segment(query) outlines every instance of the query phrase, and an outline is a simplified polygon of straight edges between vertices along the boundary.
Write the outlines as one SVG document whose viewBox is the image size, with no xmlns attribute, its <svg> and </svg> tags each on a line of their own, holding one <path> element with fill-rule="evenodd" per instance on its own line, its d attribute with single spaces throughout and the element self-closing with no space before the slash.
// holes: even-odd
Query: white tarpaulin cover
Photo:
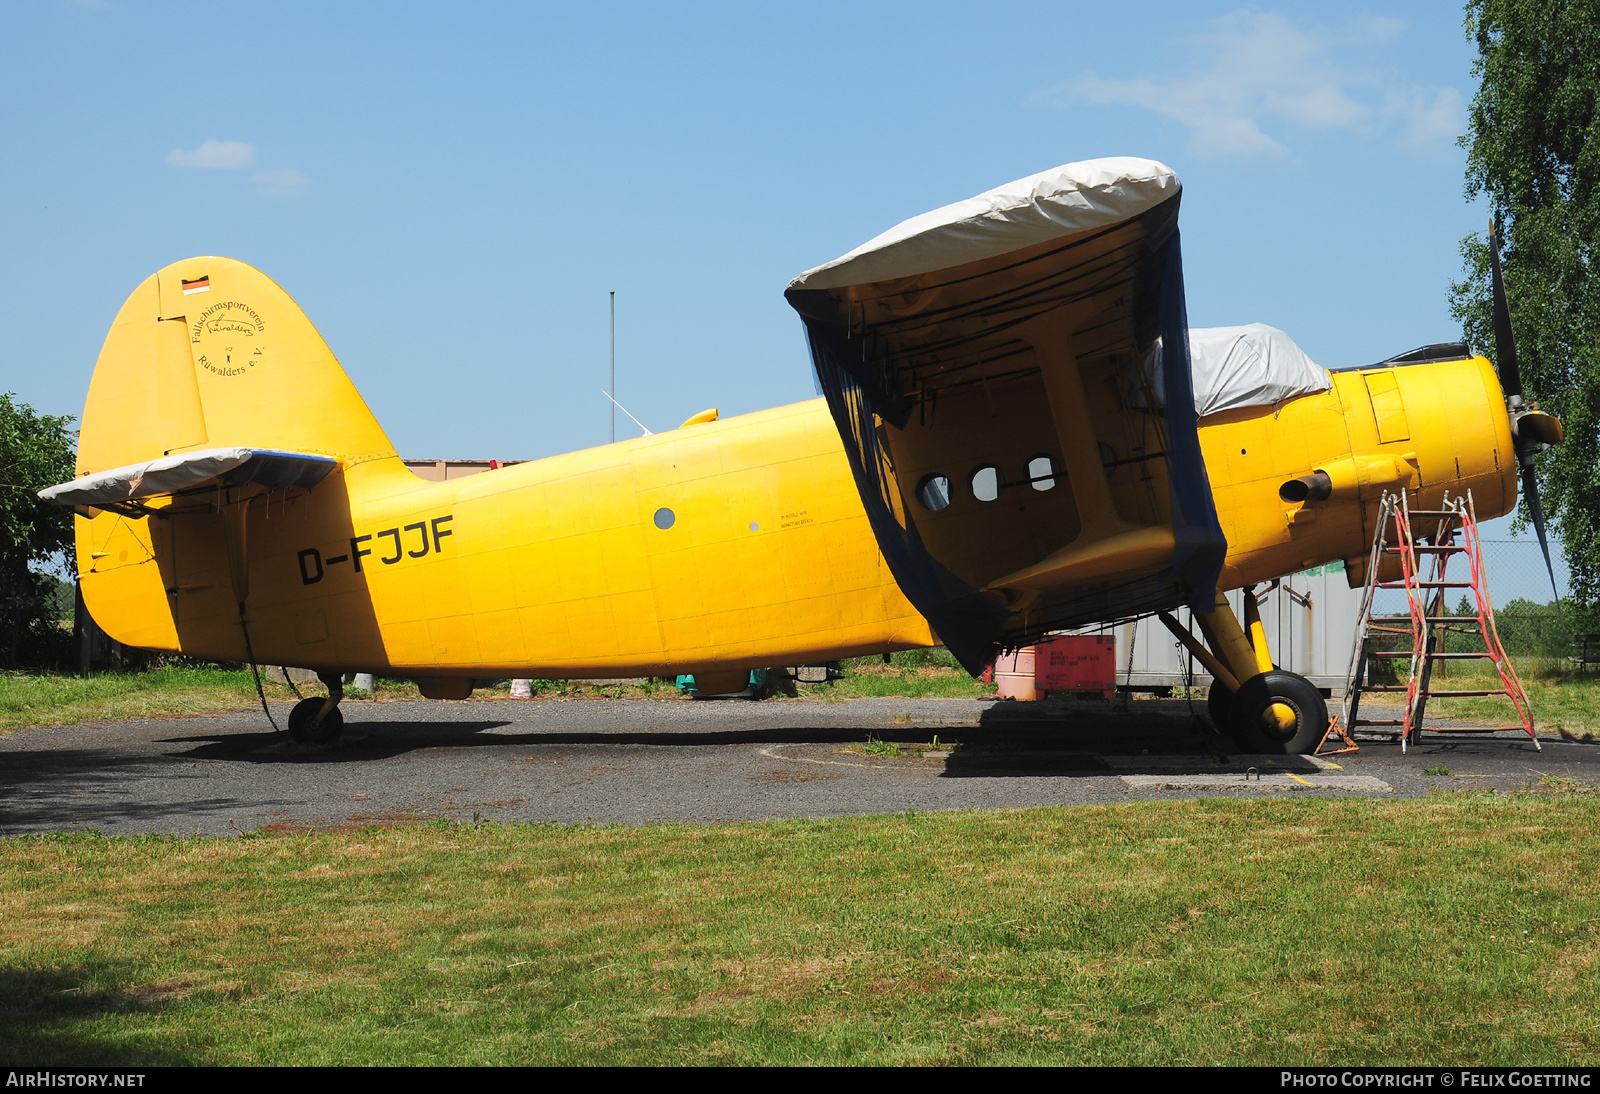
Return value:
<svg viewBox="0 0 1600 1094">
<path fill-rule="evenodd" d="M 894 279 L 952 267 L 1095 228 L 1117 224 L 1141 214 L 1179 193 L 1181 184 L 1172 169 L 1156 161 L 1130 157 L 1115 157 L 1066 164 L 1004 185 L 970 198 L 906 220 L 843 256 L 800 275 L 790 283 L 790 289 L 827 289 Z"/>
<path fill-rule="evenodd" d="M 313 486 L 338 464 L 331 457 L 237 447 L 201 450 L 164 457 L 147 462 L 94 473 L 38 492 L 43 501 L 65 506 L 92 506 L 114 504 L 177 493 L 216 483 L 231 485 L 257 483 L 274 488 Z"/>
<path fill-rule="evenodd" d="M 1189 329 L 1195 410 L 1201 416 L 1236 408 L 1275 405 L 1296 397 L 1329 390 L 1333 384 L 1327 371 L 1319 367 L 1281 330 L 1257 323 L 1240 326 Z M 1132 363 L 1123 373 L 1124 390 L 1133 406 L 1147 406 L 1146 390 L 1153 395 L 1156 407 L 1162 406 L 1162 346 L 1158 339 L 1139 362 Z"/>
</svg>

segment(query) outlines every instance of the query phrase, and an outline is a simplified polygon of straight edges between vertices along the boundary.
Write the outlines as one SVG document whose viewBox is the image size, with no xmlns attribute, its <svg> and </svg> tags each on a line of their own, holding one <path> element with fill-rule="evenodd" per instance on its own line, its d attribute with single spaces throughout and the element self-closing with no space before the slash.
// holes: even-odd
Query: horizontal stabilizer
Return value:
<svg viewBox="0 0 1600 1094">
<path fill-rule="evenodd" d="M 338 460 L 327 456 L 242 447 L 197 450 L 87 475 L 38 492 L 42 500 L 57 505 L 102 507 L 126 504 L 137 500 L 197 492 L 221 486 L 236 487 L 254 484 L 270 489 L 313 488 L 338 466 Z"/>
</svg>

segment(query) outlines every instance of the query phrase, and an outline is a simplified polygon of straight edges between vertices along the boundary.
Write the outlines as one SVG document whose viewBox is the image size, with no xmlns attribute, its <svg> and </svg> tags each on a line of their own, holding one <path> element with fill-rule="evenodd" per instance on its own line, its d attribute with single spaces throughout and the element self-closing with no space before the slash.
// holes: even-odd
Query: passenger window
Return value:
<svg viewBox="0 0 1600 1094">
<path fill-rule="evenodd" d="M 1043 491 L 1052 489 L 1055 484 L 1056 467 L 1053 458 L 1048 455 L 1039 455 L 1030 460 L 1027 466 L 1029 480 L 1034 490 Z"/>
<path fill-rule="evenodd" d="M 917 499 L 923 507 L 931 511 L 939 511 L 949 506 L 950 502 L 949 478 L 939 474 L 931 474 L 924 477 L 919 484 L 916 491 Z"/>
<path fill-rule="evenodd" d="M 970 485 L 974 497 L 979 501 L 988 502 L 995 500 L 998 496 L 1000 487 L 1000 476 L 997 468 L 991 465 L 986 465 L 980 467 L 971 474 Z"/>
</svg>

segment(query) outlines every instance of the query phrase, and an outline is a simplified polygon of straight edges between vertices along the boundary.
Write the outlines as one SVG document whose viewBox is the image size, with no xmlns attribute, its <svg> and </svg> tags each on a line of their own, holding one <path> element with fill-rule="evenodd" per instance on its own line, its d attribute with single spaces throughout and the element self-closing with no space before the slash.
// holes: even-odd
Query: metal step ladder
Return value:
<svg viewBox="0 0 1600 1094">
<path fill-rule="evenodd" d="M 1521 729 L 1539 749 L 1527 696 L 1499 639 L 1487 586 L 1477 522 L 1470 493 L 1460 498 L 1445 497 L 1439 510 L 1410 510 L 1405 494 L 1385 494 L 1381 499 L 1340 718 L 1346 733 L 1362 732 L 1399 738 L 1403 751 L 1420 743 L 1429 698 L 1502 696 L 1511 702 L 1520 725 L 1435 728 L 1428 732 L 1453 734 Z M 1450 661 L 1490 660 L 1500 681 L 1500 687 L 1456 689 L 1434 686 L 1434 668 Z M 1361 718 L 1360 707 L 1363 694 L 1404 692 L 1403 718 Z M 1374 605 L 1378 590 L 1405 590 L 1408 609 L 1407 615 L 1376 614 Z M 1372 682 L 1372 669 L 1381 662 L 1408 660 L 1409 672 L 1405 684 Z M 1450 614 L 1445 599 L 1447 591 L 1458 589 L 1468 598 L 1468 614 Z M 1386 560 L 1400 563 L 1400 580 L 1383 580 Z M 1446 639 L 1452 635 L 1469 648 L 1448 650 Z M 1464 555 L 1466 568 L 1450 572 L 1450 562 Z"/>
</svg>

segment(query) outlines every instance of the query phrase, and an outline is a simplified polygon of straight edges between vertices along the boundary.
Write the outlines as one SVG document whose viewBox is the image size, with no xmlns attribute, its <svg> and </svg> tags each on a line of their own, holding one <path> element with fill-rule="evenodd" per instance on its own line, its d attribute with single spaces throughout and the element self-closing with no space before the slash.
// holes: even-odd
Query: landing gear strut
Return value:
<svg viewBox="0 0 1600 1094">
<path fill-rule="evenodd" d="M 1278 669 L 1272 662 L 1253 587 L 1244 589 L 1246 631 L 1240 624 L 1224 594 L 1218 593 L 1214 611 L 1194 615 L 1206 639 L 1208 650 L 1163 612 L 1163 622 L 1186 644 L 1214 675 L 1208 697 L 1208 711 L 1215 727 L 1238 743 L 1245 751 L 1274 754 L 1300 754 L 1316 748 L 1330 723 L 1326 703 L 1318 689 L 1301 675 Z"/>
<path fill-rule="evenodd" d="M 340 736 L 343 726 L 343 716 L 337 706 L 343 697 L 343 678 L 341 673 L 319 672 L 317 677 L 328 689 L 327 699 L 312 697 L 304 699 L 293 708 L 288 719 L 288 731 L 292 740 L 300 744 L 324 744 L 333 742 Z"/>
</svg>

